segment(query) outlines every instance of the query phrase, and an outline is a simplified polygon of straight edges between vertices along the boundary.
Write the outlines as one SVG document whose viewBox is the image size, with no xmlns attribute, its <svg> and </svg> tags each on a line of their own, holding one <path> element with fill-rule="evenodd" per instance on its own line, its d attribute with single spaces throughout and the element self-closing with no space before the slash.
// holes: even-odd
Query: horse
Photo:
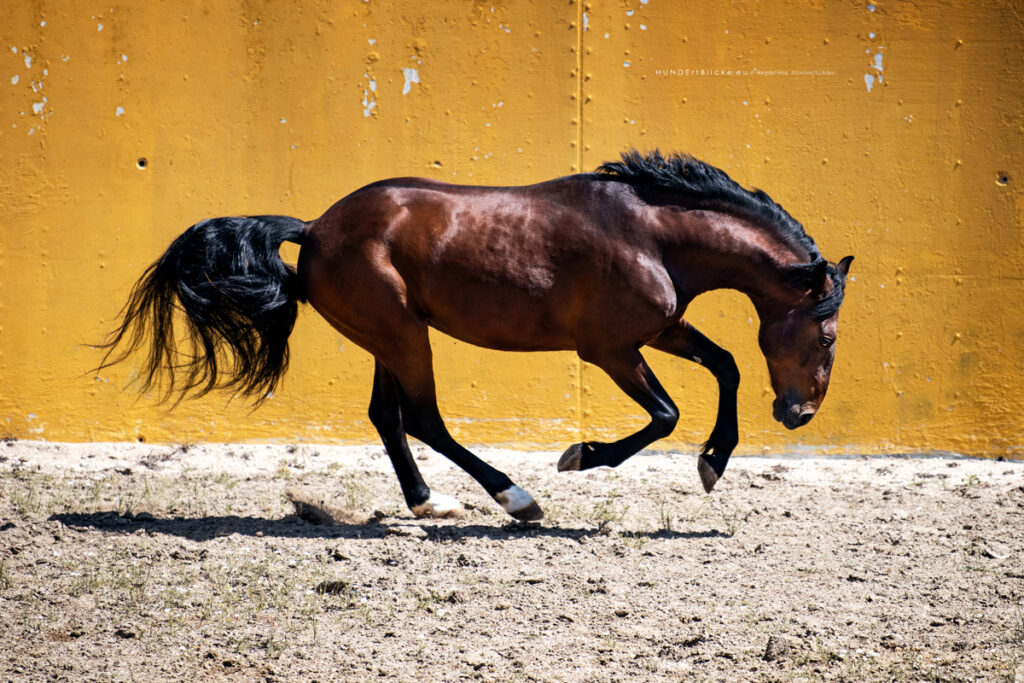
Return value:
<svg viewBox="0 0 1024 683">
<path fill-rule="evenodd" d="M 631 151 L 595 170 L 525 186 L 469 186 L 411 177 L 383 180 L 355 190 L 312 221 L 274 215 L 213 218 L 197 223 L 181 234 L 138 280 L 105 343 L 100 370 L 143 352 L 140 393 L 163 383 L 167 397 L 198 396 L 219 388 L 263 402 L 289 366 L 289 339 L 300 302 L 307 302 L 342 334 L 376 359 L 369 415 L 390 458 L 408 508 L 418 517 L 456 517 L 463 509 L 456 498 L 431 491 L 411 456 L 406 435 L 415 437 L 465 470 L 517 521 L 538 521 L 544 514 L 530 494 L 458 443 L 449 433 L 438 410 L 428 327 L 477 346 L 506 351 L 572 351 L 601 369 L 650 416 L 650 422 L 631 435 L 610 443 L 588 441 L 571 445 L 556 463 L 560 472 L 616 466 L 673 431 L 680 413 L 641 355 L 645 345 L 705 366 L 717 380 L 719 392 L 716 422 L 697 459 L 699 479 L 708 494 L 722 476 L 738 441 L 737 396 L 740 374 L 731 354 L 707 338 L 683 317 L 689 303 L 701 293 L 722 288 L 738 289 L 752 301 L 760 320 L 758 339 L 774 388 L 773 417 L 790 430 L 806 424 L 817 412 L 827 392 L 836 349 L 837 320 L 852 255 L 834 263 L 825 260 L 800 224 L 761 190 L 746 190 L 723 171 L 686 154 Z M 296 267 L 285 264 L 278 252 L 283 241 L 300 244 Z"/>
</svg>

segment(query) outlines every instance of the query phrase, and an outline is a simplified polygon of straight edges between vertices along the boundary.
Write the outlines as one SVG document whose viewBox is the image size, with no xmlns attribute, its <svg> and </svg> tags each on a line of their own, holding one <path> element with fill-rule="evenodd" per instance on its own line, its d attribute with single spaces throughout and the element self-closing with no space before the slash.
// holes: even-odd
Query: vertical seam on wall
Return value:
<svg viewBox="0 0 1024 683">
<path fill-rule="evenodd" d="M 583 47 L 584 29 L 583 22 L 584 0 L 575 0 L 577 7 L 577 16 L 576 23 L 577 31 L 576 74 L 577 86 L 576 90 L 577 118 L 576 173 L 583 173 L 582 159 L 583 155 Z M 583 386 L 584 363 L 577 353 L 576 361 L 577 365 L 577 372 L 576 403 L 578 427 L 578 440 L 582 441 L 584 437 Z"/>
<path fill-rule="evenodd" d="M 583 146 L 583 52 L 583 21 L 584 5 L 583 0 L 576 0 L 577 4 L 577 46 L 576 67 L 577 89 L 576 95 L 577 103 L 577 162 L 576 166 L 578 174 L 583 172 L 582 160 Z"/>
</svg>

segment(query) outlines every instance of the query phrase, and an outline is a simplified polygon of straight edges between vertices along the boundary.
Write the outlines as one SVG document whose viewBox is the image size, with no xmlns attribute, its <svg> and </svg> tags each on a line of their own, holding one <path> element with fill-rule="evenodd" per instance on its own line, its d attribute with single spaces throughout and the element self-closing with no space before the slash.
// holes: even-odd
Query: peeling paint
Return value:
<svg viewBox="0 0 1024 683">
<path fill-rule="evenodd" d="M 377 105 L 376 98 L 376 82 L 368 72 L 363 74 L 368 81 L 367 88 L 364 89 L 362 103 L 364 117 L 370 117 Z"/>
<path fill-rule="evenodd" d="M 15 75 L 11 77 L 11 84 L 13 85 L 17 85 L 20 79 L 19 75 Z"/>
<path fill-rule="evenodd" d="M 420 80 L 417 68 L 404 68 L 402 69 L 405 81 L 403 87 L 402 94 L 406 95 L 410 92 L 412 83 L 420 84 Z"/>
</svg>

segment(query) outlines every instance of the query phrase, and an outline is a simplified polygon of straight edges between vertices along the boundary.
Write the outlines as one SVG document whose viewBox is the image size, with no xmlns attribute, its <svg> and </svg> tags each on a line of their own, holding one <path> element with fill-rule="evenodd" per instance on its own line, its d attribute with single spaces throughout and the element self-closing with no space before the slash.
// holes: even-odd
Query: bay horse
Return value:
<svg viewBox="0 0 1024 683">
<path fill-rule="evenodd" d="M 719 382 L 717 420 L 698 458 L 698 475 L 708 493 L 722 475 L 738 440 L 736 399 L 740 375 L 731 354 L 708 339 L 682 317 L 698 294 L 725 287 L 748 295 L 760 317 L 759 344 L 766 359 L 774 392 L 773 417 L 791 430 L 812 419 L 825 397 L 834 358 L 838 314 L 852 257 L 828 263 L 799 223 L 762 191 L 744 189 L 721 170 L 687 155 L 630 151 L 595 170 L 525 187 L 460 186 L 421 178 L 398 178 L 372 183 L 339 200 L 320 217 L 308 222 L 284 216 L 225 217 L 201 221 L 179 236 L 134 286 L 117 326 L 106 340 L 101 370 L 144 348 L 141 392 L 165 381 L 167 396 L 198 395 L 221 388 L 262 401 L 275 387 L 289 364 L 288 340 L 300 301 L 306 301 L 339 332 L 374 356 L 375 368 L 369 415 L 393 464 L 406 503 L 414 515 L 444 517 L 462 511 L 457 499 L 430 491 L 410 454 L 406 435 L 417 438 L 464 469 L 516 520 L 540 520 L 544 514 L 529 493 L 456 442 L 447 430 L 437 406 L 428 327 L 481 347 L 514 351 L 570 350 L 601 369 L 651 416 L 649 425 L 613 443 L 585 442 L 570 446 L 557 462 L 559 472 L 617 465 L 675 429 L 679 411 L 643 358 L 640 347 L 649 346 L 705 366 Z M 301 245 L 296 269 L 283 263 L 278 249 L 285 240 Z"/>
</svg>

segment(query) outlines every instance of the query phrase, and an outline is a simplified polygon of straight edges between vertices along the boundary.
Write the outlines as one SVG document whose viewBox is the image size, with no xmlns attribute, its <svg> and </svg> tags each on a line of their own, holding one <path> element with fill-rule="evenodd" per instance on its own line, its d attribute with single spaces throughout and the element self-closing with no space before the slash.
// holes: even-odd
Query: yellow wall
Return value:
<svg viewBox="0 0 1024 683">
<path fill-rule="evenodd" d="M 28 0 L 7 4 L 0 34 L 0 436 L 62 440 L 376 440 L 366 416 L 373 362 L 306 308 L 292 337 L 293 367 L 276 396 L 255 413 L 220 396 L 183 404 L 173 412 L 122 390 L 134 377 L 129 365 L 96 376 L 88 371 L 100 356 L 86 344 L 102 338 L 139 273 L 184 229 L 205 216 L 277 212 L 312 219 L 343 194 L 383 176 L 416 175 L 470 183 L 527 183 L 594 167 L 629 147 L 687 151 L 729 171 L 741 184 L 763 187 L 805 225 L 829 259 L 857 255 L 844 309 L 831 393 L 815 421 L 794 433 L 771 421 L 768 383 L 750 303 L 730 291 L 706 295 L 694 304 L 688 319 L 735 354 L 744 378 L 739 398 L 742 453 L 805 448 L 830 452 L 955 451 L 988 455 L 1024 453 L 1022 212 L 1024 96 L 1021 17 L 1002 3 L 803 2 L 533 1 L 155 2 Z M 435 353 L 442 407 L 456 436 L 469 443 L 563 446 L 576 439 L 619 436 L 642 423 L 641 413 L 598 371 L 568 354 L 505 354 L 475 349 L 436 334 Z M 689 449 L 706 437 L 714 418 L 716 386 L 704 369 L 651 351 L 647 356 L 684 414 L 678 429 L 662 446 Z"/>
</svg>

